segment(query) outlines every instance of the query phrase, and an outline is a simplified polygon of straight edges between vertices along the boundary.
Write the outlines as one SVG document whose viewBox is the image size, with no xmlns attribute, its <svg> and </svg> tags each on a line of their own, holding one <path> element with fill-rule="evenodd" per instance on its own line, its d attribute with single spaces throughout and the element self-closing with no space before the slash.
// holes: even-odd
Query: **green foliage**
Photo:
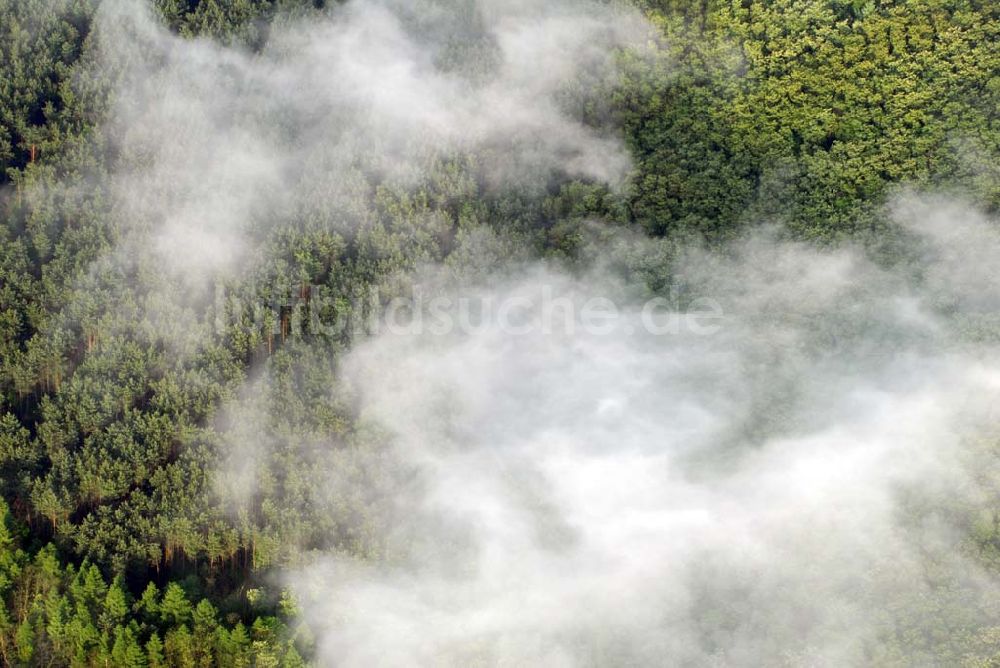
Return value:
<svg viewBox="0 0 1000 668">
<path fill-rule="evenodd" d="M 349 393 L 335 382 L 339 355 L 364 331 L 373 293 L 384 301 L 400 294 L 397 276 L 430 261 L 465 270 L 481 260 L 468 246 L 501 259 L 534 253 L 572 260 L 582 247 L 581 222 L 598 218 L 664 235 L 723 240 L 756 220 L 783 220 L 792 235 L 828 241 L 882 236 L 881 204 L 899 183 L 958 190 L 987 209 L 1000 209 L 1000 65 L 998 4 L 981 0 L 648 0 L 641 3 L 657 30 L 650 53 L 619 53 L 622 80 L 607 92 L 606 110 L 583 109 L 587 122 L 605 114 L 619 123 L 636 165 L 622 193 L 567 179 L 502 190 L 483 176 L 490 154 L 429 159 L 416 183 L 392 186 L 372 174 L 347 174 L 361 193 L 357 212 L 335 206 L 266 223 L 251 281 L 210 287 L 228 295 L 224 304 L 151 322 L 142 307 L 168 280 L 154 272 L 130 274 L 107 259 L 118 240 L 120 223 L 101 184 L 122 158 L 100 131 L 111 85 L 87 67 L 94 0 L 0 0 L 0 496 L 0 664 L 302 666 L 285 621 L 296 617 L 295 600 L 258 588 L 262 572 L 293 557 L 292 549 L 333 549 L 369 559 L 383 556 L 377 501 L 408 475 L 367 465 L 385 440 L 358 419 Z M 265 45 L 270 23 L 324 10 L 315 0 L 153 0 L 164 22 L 180 35 L 210 37 L 244 50 Z M 494 57 L 476 33 L 453 40 L 434 65 L 475 78 L 488 74 Z M 252 464 L 253 493 L 234 480 L 210 480 L 220 456 L 259 441 L 268 446 Z M 978 510 L 971 529 L 976 557 L 994 570 L 1000 566 L 995 512 Z M 980 655 L 995 653 L 996 639 L 983 630 Z M 661 268 L 642 275 L 655 288 L 666 281 Z M 324 472 L 333 470 L 353 484 L 333 487 Z M 181 339 L 190 342 L 181 356 L 170 346 Z"/>
<path fill-rule="evenodd" d="M 41 156 L 58 151 L 69 135 L 78 135 L 86 129 L 71 81 L 73 66 L 80 56 L 94 9 L 92 0 L 0 0 L 0 132 L 0 186 L 9 178 L 10 172 L 25 168 Z"/>
<path fill-rule="evenodd" d="M 218 612 L 211 602 L 203 598 L 193 608 L 182 587 L 172 581 L 166 585 L 162 601 L 156 602 L 156 586 L 151 582 L 137 604 L 130 606 L 128 589 L 120 578 L 108 583 L 95 565 L 85 563 L 78 569 L 60 564 L 51 546 L 39 551 L 32 559 L 23 551 L 10 529 L 13 521 L 6 506 L 0 505 L 0 565 L 2 605 L 0 609 L 0 662 L 7 666 L 24 664 L 139 667 L 148 666 L 258 665 L 262 661 L 291 661 L 293 666 L 302 663 L 281 620 L 269 617 L 253 619 L 254 629 L 268 629 L 254 638 L 259 642 L 251 644 L 241 623 L 236 623 L 231 631 L 218 621 Z M 150 612 L 159 611 L 154 619 Z"/>
<path fill-rule="evenodd" d="M 158 633 L 153 632 L 145 645 L 147 665 L 151 668 L 159 668 L 166 665 L 166 659 L 164 653 L 164 647 Z"/>
<path fill-rule="evenodd" d="M 1000 56 L 994 45 L 1000 30 L 1000 11 L 995 3 L 954 0 L 863 1 L 793 0 L 656 4 L 652 14 L 665 37 L 654 59 L 625 60 L 629 77 L 618 94 L 618 103 L 639 164 L 630 206 L 633 218 L 654 232 L 691 232 L 726 236 L 737 224 L 768 217 L 787 220 L 800 235 L 827 239 L 868 232 L 878 225 L 876 213 L 893 183 L 906 182 L 956 188 L 994 210 L 1000 206 L 1000 175 L 983 160 L 999 150 Z"/>
</svg>

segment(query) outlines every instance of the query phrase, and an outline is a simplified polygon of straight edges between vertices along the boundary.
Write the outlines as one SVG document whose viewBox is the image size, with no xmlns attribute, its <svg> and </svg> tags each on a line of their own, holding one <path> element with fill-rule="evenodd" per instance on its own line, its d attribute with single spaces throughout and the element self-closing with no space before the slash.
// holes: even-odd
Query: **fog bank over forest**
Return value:
<svg viewBox="0 0 1000 668">
<path fill-rule="evenodd" d="M 675 2 L 671 0 L 22 0 L 0 5 L 0 665 L 243 666 L 631 665 L 728 666 L 992 666 L 1000 656 L 1000 475 L 996 408 L 1000 392 L 1000 174 L 996 167 L 1000 13 L 981 0 Z"/>
<path fill-rule="evenodd" d="M 414 471 L 403 493 L 389 499 L 388 563 L 368 565 L 333 556 L 291 577 L 309 618 L 321 629 L 320 654 L 332 664 L 415 664 L 650 665 L 668 657 L 680 665 L 859 665 L 889 659 L 873 652 L 887 633 L 927 633 L 942 622 L 936 611 L 958 612 L 958 624 L 997 618 L 997 580 L 965 554 L 963 510 L 981 502 L 994 484 L 983 440 L 994 437 L 1000 370 L 996 339 L 979 340 L 975 329 L 996 307 L 995 281 L 987 268 L 1000 258 L 995 223 L 957 203 L 913 197 L 897 206 L 897 219 L 911 231 L 917 265 L 881 269 L 857 249 L 825 250 L 776 239 L 774 230 L 740 239 L 724 252 L 683 253 L 674 274 L 686 293 L 711 296 L 724 314 L 710 327 L 670 329 L 663 318 L 654 330 L 622 276 L 599 266 L 577 275 L 537 267 L 504 280 L 488 294 L 464 290 L 475 303 L 517 301 L 523 329 L 478 322 L 475 332 L 389 332 L 354 349 L 344 364 L 362 399 L 362 416 L 391 430 L 396 455 Z M 612 331 L 580 324 L 568 335 L 562 309 L 579 313 L 597 295 L 621 307 Z M 596 258 L 659 254 L 652 242 L 602 238 Z M 558 309 L 551 334 L 542 330 L 547 290 Z"/>
</svg>

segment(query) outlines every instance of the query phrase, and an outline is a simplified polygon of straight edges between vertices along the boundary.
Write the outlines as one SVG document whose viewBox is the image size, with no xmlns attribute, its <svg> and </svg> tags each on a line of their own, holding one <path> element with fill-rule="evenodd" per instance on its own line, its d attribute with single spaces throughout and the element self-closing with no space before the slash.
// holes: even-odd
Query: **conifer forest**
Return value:
<svg viewBox="0 0 1000 668">
<path fill-rule="evenodd" d="M 145 668 L 369 666 L 1000 667 L 1000 2 L 970 0 L 0 0 L 0 665 Z"/>
</svg>

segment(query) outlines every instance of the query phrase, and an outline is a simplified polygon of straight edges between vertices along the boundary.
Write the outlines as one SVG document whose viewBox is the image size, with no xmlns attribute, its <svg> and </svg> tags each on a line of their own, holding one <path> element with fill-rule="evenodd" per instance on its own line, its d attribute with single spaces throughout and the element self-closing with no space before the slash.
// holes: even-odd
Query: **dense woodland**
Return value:
<svg viewBox="0 0 1000 668">
<path fill-rule="evenodd" d="M 373 496 L 391 489 L 393 472 L 367 471 L 351 453 L 382 447 L 378 432 L 358 423 L 350 397 L 329 391 L 338 358 L 356 332 L 319 330 L 313 325 L 363 307 L 351 298 L 424 260 L 446 260 L 461 236 L 480 226 L 500 231 L 510 244 L 540 255 L 574 256 L 583 221 L 597 218 L 655 235 L 719 243 L 758 221 L 782 221 L 790 235 L 828 245 L 848 238 L 892 250 L 893 233 L 880 209 L 899 186 L 953 191 L 994 213 L 1000 210 L 1000 7 L 990 0 L 644 0 L 641 6 L 661 34 L 653 55 L 618 54 L 622 78 L 580 113 L 618 126 L 636 164 L 622 190 L 564 178 L 533 192 L 497 191 L 483 181 L 469 155 L 433 162 L 419 185 L 405 189 L 367 180 L 365 224 L 346 228 L 320 216 L 278 222 L 263 232 L 253 285 L 229 285 L 225 328 L 215 328 L 218 304 L 195 317 L 192 354 L 174 355 L 162 327 L 141 315 L 157 276 L 102 264 L 122 230 L 101 180 L 129 161 L 101 130 L 114 88 L 88 65 L 96 0 L 0 0 L 0 524 L 0 663 L 7 665 L 148 666 L 297 666 L 309 660 L 310 632 L 296 621 L 295 601 L 267 578 L 270 568 L 299 558 L 298 550 L 332 549 L 378 558 L 378 516 L 365 516 L 365 499 L 344 498 L 313 475 L 318 461 L 370 482 Z M 188 40 L 206 36 L 252 52 L 266 45 L 271 24 L 337 9 L 309 0 L 154 0 L 165 24 Z M 247 434 L 264 433 L 274 445 L 258 472 L 260 484 L 250 503 L 237 502 L 212 478 L 213 464 Z M 897 637 L 885 657 L 932 656 L 942 664 L 997 665 L 1000 645 L 985 639 L 957 651 L 947 639 Z M 970 532 L 971 549 L 996 569 L 1000 524 Z M 247 382 L 257 393 L 252 401 L 238 393 Z"/>
</svg>

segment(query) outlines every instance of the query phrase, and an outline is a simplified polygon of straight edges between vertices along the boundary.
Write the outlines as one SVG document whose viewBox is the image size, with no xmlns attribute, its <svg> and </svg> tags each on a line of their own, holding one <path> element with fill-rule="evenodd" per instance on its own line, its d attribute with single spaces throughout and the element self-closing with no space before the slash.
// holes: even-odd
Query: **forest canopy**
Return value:
<svg viewBox="0 0 1000 668">
<path fill-rule="evenodd" d="M 841 380 L 817 359 L 843 360 L 845 342 L 891 357 L 882 336 L 908 336 L 899 348 L 919 357 L 939 342 L 940 329 L 917 334 L 883 314 L 912 300 L 927 303 L 958 350 L 991 363 L 999 337 L 995 280 L 966 274 L 963 259 L 988 273 L 1000 203 L 1000 6 L 987 0 L 739 0 L 527 3 L 481 0 L 151 0 L 0 0 L 0 663 L 6 665 L 231 666 L 366 665 L 366 653 L 344 654 L 344 635 L 331 647 L 313 612 L 284 572 L 333 555 L 387 567 L 400 563 L 398 517 L 423 507 L 411 461 L 395 459 L 392 420 L 447 443 L 451 411 L 479 398 L 477 388 L 432 409 L 401 395 L 398 414 L 366 398 L 421 376 L 420 352 L 381 348 L 369 316 L 419 284 L 499 284 L 536 263 L 575 278 L 609 266 L 646 297 L 740 294 L 739 281 L 704 275 L 707 267 L 744 277 L 783 309 L 777 316 L 743 293 L 749 327 L 744 383 L 757 389 L 737 434 L 719 440 L 756 446 L 800 433 L 808 419 L 795 402 L 801 368 L 811 369 L 836 392 Z M 941 523 L 964 567 L 936 556 L 923 565 L 933 596 L 895 584 L 878 632 L 843 650 L 843 665 L 992 665 L 1000 660 L 1000 616 L 976 583 L 998 579 L 1000 496 L 995 423 L 964 452 L 978 470 L 955 502 L 906 493 L 899 527 Z M 726 655 L 741 594 L 705 588 L 688 600 L 703 652 L 727 665 L 753 665 L 773 654 Z M 501 643 L 419 658 L 430 665 L 566 658 L 567 665 L 628 663 L 631 634 L 611 626 L 595 651 L 506 655 Z M 811 292 L 793 300 L 751 269 L 740 243 L 759 253 L 789 285 L 802 279 Z M 799 303 L 828 295 L 815 266 L 851 296 L 833 304 L 857 317 L 850 323 Z M 934 233 L 899 221 L 937 216 L 981 243 L 949 246 Z M 398 366 L 371 376 L 349 376 L 371 342 Z M 532 402 L 498 400 L 493 409 L 516 429 L 528 421 Z M 907 201 L 961 202 L 965 213 L 912 214 Z M 754 336 L 763 331 L 797 355 L 795 366 Z M 525 473 L 523 505 L 546 505 Z M 898 378 L 887 371 L 865 379 L 883 390 Z M 787 375 L 757 387 L 757 373 L 765 367 Z M 546 540 L 573 542 L 554 519 Z M 897 284 L 915 276 L 926 282 L 908 292 Z M 415 657 L 386 656 L 383 663 L 404 665 Z M 481 368 L 457 354 L 456 367 Z"/>
</svg>

